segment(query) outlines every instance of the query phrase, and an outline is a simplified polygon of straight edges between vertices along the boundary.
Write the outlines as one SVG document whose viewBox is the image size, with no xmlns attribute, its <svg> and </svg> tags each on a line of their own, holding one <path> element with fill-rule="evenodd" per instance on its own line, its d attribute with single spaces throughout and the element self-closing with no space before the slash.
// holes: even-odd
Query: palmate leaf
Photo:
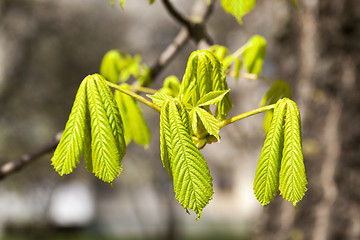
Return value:
<svg viewBox="0 0 360 240">
<path fill-rule="evenodd" d="M 256 1 L 257 0 L 222 0 L 221 2 L 223 7 L 225 11 L 231 14 L 237 19 L 240 24 L 242 24 L 242 17 L 250 11 L 252 10 L 255 5 Z"/>
<path fill-rule="evenodd" d="M 95 74 L 86 78 L 87 86 L 88 105 L 90 113 L 91 125 L 92 170 L 97 177 L 106 182 L 112 183 L 113 179 L 121 173 L 121 161 L 125 153 L 125 144 L 123 126 L 121 118 L 111 92 L 106 83 L 106 80 L 101 75 Z"/>
<path fill-rule="evenodd" d="M 181 85 L 180 84 L 179 99 L 185 104 L 189 104 L 196 107 L 197 102 L 207 94 L 212 91 L 221 91 L 228 90 L 228 85 L 227 87 L 225 70 L 215 55 L 210 50 L 202 50 L 194 52 L 190 55 L 185 73 Z M 227 114 L 232 109 L 232 101 L 228 92 L 223 98 L 223 99 L 215 104 L 216 108 L 215 115 L 218 120 L 222 120 L 226 118 Z"/>
<path fill-rule="evenodd" d="M 276 196 L 279 186 L 279 177 L 280 163 L 282 156 L 283 143 L 284 139 L 283 138 L 284 134 L 283 133 L 284 117 L 286 109 L 286 101 L 281 100 L 277 102 L 274 110 L 274 114 L 270 129 L 268 133 L 263 147 L 261 153 L 255 175 L 254 185 L 253 189 L 256 197 L 260 204 L 265 206 Z"/>
<path fill-rule="evenodd" d="M 177 99 L 169 99 L 163 105 L 161 113 L 161 117 L 162 139 L 166 141 L 166 149 L 170 162 L 170 168 L 172 173 L 174 186 L 175 196 L 183 207 L 188 211 L 188 209 L 192 210 L 198 215 L 197 220 L 201 217 L 202 210 L 212 198 L 214 192 L 212 188 L 212 179 L 206 162 L 202 155 L 192 141 L 189 131 L 187 111 Z M 165 149 L 161 148 L 162 152 Z"/>
<path fill-rule="evenodd" d="M 149 144 L 151 137 L 150 131 L 142 115 L 141 109 L 135 99 L 119 91 L 116 91 L 114 96 L 118 106 L 123 122 L 124 126 L 125 140 L 126 144 L 129 144 L 132 139 L 135 142 L 140 145 L 146 146 Z M 126 84 L 123 84 L 120 87 L 130 91 L 130 86 Z"/>
<path fill-rule="evenodd" d="M 282 156 L 280 174 L 280 187 L 279 185 L 280 193 L 285 199 L 292 202 L 296 208 L 297 203 L 302 199 L 307 189 L 306 187 L 307 183 L 305 169 L 303 160 L 301 138 L 301 126 L 299 110 L 294 102 L 288 99 L 284 99 L 287 103 L 287 107 L 286 114 L 284 132 L 284 146 Z"/>
<path fill-rule="evenodd" d="M 80 86 L 77 93 L 71 112 L 60 141 L 51 160 L 54 167 L 57 172 L 62 176 L 71 173 L 76 166 L 79 162 L 84 149 L 84 145 L 89 146 L 85 143 L 87 131 L 90 125 L 90 121 L 87 117 L 88 113 L 87 105 L 86 88 L 86 81 L 83 81 Z"/>
</svg>

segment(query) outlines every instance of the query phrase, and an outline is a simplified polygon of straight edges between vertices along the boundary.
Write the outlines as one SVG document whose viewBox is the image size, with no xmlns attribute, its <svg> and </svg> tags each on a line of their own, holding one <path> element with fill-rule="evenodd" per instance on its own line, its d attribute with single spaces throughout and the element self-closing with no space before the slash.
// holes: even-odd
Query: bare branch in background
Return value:
<svg viewBox="0 0 360 240">
<path fill-rule="evenodd" d="M 194 20 L 190 20 L 181 15 L 172 5 L 168 0 L 163 0 L 164 5 L 170 14 L 179 22 L 184 26 L 173 40 L 163 52 L 159 56 L 158 60 L 151 68 L 152 79 L 155 79 L 159 74 L 171 61 L 185 44 L 190 37 L 196 42 L 198 48 L 209 48 L 207 47 L 213 43 L 206 31 L 205 24 L 213 10 L 215 0 L 212 0 L 210 5 L 208 5 L 202 1 L 198 1 L 193 4 L 192 15 Z M 22 169 L 26 165 L 36 160 L 45 154 L 52 152 L 57 146 L 61 138 L 62 132 L 59 132 L 48 142 L 38 149 L 31 153 L 24 154 L 20 159 L 6 163 L 0 167 L 0 180 L 1 180 L 14 173 Z"/>
<path fill-rule="evenodd" d="M 151 71 L 152 79 L 154 79 L 170 62 L 178 52 L 185 44 L 189 38 L 189 34 L 186 28 L 182 28 L 176 36 L 173 41 L 173 42 L 169 44 L 165 50 L 161 53 L 158 59 L 154 65 L 152 66 Z"/>
<path fill-rule="evenodd" d="M 44 154 L 52 152 L 55 149 L 59 142 L 61 138 L 62 132 L 60 132 L 55 135 L 55 137 L 45 144 L 40 148 L 31 153 L 25 154 L 22 156 L 17 160 L 10 162 L 8 162 L 1 166 L 0 171 L 0 180 L 2 180 L 7 177 L 7 176 L 20 170 L 26 165 L 30 163 L 44 155 Z"/>
</svg>

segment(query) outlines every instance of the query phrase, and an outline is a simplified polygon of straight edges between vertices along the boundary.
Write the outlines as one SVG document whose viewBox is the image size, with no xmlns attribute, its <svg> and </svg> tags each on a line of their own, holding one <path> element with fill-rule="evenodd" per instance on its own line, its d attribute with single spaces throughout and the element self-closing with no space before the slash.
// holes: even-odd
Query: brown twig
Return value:
<svg viewBox="0 0 360 240">
<path fill-rule="evenodd" d="M 207 44 L 211 44 L 212 42 L 205 29 L 205 23 L 211 14 L 213 8 L 214 0 L 212 2 L 205 10 L 203 16 L 196 16 L 201 19 L 196 23 L 187 19 L 183 16 L 170 4 L 169 0 L 162 0 L 171 15 L 184 26 L 179 32 L 170 45 L 160 54 L 158 59 L 151 69 L 152 77 L 154 80 L 159 74 L 171 61 L 174 57 L 185 44 L 190 37 L 199 45 L 199 43 L 204 42 Z M 43 155 L 52 152 L 57 146 L 60 140 L 62 132 L 59 132 L 47 143 L 38 149 L 31 153 L 25 154 L 17 160 L 8 162 L 0 167 L 0 180 L 1 180 L 14 173 L 20 170 L 29 163 L 33 162 Z"/>
<path fill-rule="evenodd" d="M 153 79 L 165 68 L 179 51 L 185 44 L 189 38 L 189 34 L 186 28 L 182 28 L 178 33 L 171 44 L 169 44 L 165 50 L 161 53 L 156 62 L 151 68 L 151 72 L 152 78 Z"/>
<path fill-rule="evenodd" d="M 61 138 L 62 132 L 59 132 L 50 141 L 38 149 L 31 153 L 25 154 L 23 155 L 17 160 L 5 163 L 5 164 L 0 167 L 0 180 L 2 180 L 8 176 L 9 175 L 18 171 L 24 167 L 26 165 L 31 162 L 32 162 L 40 157 L 45 154 L 51 152 L 55 149 L 59 142 Z"/>
</svg>

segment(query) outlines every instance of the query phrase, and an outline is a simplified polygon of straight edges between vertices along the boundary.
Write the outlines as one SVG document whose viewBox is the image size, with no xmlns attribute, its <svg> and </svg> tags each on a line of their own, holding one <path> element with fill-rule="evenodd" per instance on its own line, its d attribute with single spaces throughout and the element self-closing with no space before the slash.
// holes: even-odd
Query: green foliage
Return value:
<svg viewBox="0 0 360 240">
<path fill-rule="evenodd" d="M 200 99 L 211 91 L 219 91 L 228 90 L 225 71 L 222 64 L 212 52 L 208 50 L 201 50 L 194 52 L 190 55 L 185 73 L 180 87 L 179 98 L 183 103 L 195 106 Z M 223 98 L 223 99 L 215 104 L 216 107 L 215 116 L 218 120 L 222 120 L 226 118 L 227 114 L 232 108 L 232 101 L 228 92 Z"/>
<path fill-rule="evenodd" d="M 52 159 L 52 164 L 57 172 L 62 176 L 71 173 L 76 166 L 79 162 L 84 149 L 85 140 L 85 136 L 86 130 L 90 124 L 89 120 L 86 116 L 89 114 L 87 105 L 86 86 L 86 81 L 83 81 L 80 86 L 77 93 L 71 112 L 61 139 L 55 151 L 54 155 Z"/>
<path fill-rule="evenodd" d="M 262 149 L 255 175 L 254 186 L 254 192 L 257 199 L 264 206 L 270 203 L 271 200 L 276 196 L 279 186 L 279 180 L 278 175 L 280 168 L 280 162 L 282 157 L 283 141 L 283 132 L 284 118 L 286 107 L 286 101 L 279 101 L 275 106 L 274 112 L 274 116 L 272 122 L 270 130 L 268 133 Z"/>
<path fill-rule="evenodd" d="M 172 76 L 167 77 L 164 81 L 163 86 L 159 91 L 173 97 L 177 97 L 179 93 L 180 87 L 180 82 L 176 76 L 170 75 Z"/>
<path fill-rule="evenodd" d="M 297 107 L 295 103 L 289 99 L 285 98 L 279 100 L 276 104 L 274 110 L 274 115 L 271 124 L 270 130 L 267 135 L 259 160 L 254 182 L 254 192 L 256 197 L 261 204 L 265 206 L 270 202 L 279 190 L 284 199 L 291 201 L 295 207 L 305 194 L 307 181 L 303 159 L 301 141 L 301 130 L 300 115 Z"/>
<path fill-rule="evenodd" d="M 162 107 L 160 120 L 161 134 L 160 138 L 162 142 L 161 146 L 162 156 L 166 156 L 163 160 L 164 167 L 170 172 L 173 178 L 174 186 L 175 196 L 188 213 L 188 209 L 192 210 L 198 215 L 197 219 L 201 218 L 202 210 L 212 198 L 214 192 L 212 188 L 212 179 L 206 162 L 196 146 L 192 141 L 188 124 L 188 113 L 179 100 L 175 99 L 169 99 L 165 101 Z"/>
<path fill-rule="evenodd" d="M 100 74 L 106 78 L 109 81 L 114 83 L 127 81 L 132 76 L 138 79 L 141 85 L 146 85 L 151 81 L 150 76 L 150 72 L 149 68 L 145 65 L 140 63 L 142 60 L 140 55 L 136 55 L 133 57 L 127 54 L 124 54 L 117 50 L 109 50 L 105 55 L 101 63 L 100 70 Z"/>
<path fill-rule="evenodd" d="M 83 151 L 87 169 L 103 181 L 111 183 L 116 176 L 120 174 L 121 170 L 121 161 L 125 153 L 125 145 L 122 120 L 112 94 L 103 77 L 97 74 L 93 74 L 85 78 L 80 86 L 68 121 L 65 128 L 64 133 L 52 159 L 52 164 L 57 172 L 62 175 L 71 173 L 79 161 Z"/>
<path fill-rule="evenodd" d="M 301 124 L 299 111 L 296 104 L 292 100 L 287 99 L 287 107 L 285 120 L 284 133 L 284 146 L 282 156 L 280 174 L 280 185 L 279 187 L 280 193 L 283 197 L 285 199 L 292 202 L 295 207 L 299 201 L 303 198 L 307 189 L 306 187 L 307 183 L 305 169 L 303 160 L 301 138 Z"/>
<path fill-rule="evenodd" d="M 272 86 L 264 96 L 260 102 L 260 106 L 271 105 L 269 104 L 274 104 L 281 98 L 291 98 L 291 91 L 290 86 L 287 82 L 282 80 L 279 80 L 274 82 Z M 266 134 L 269 131 L 270 127 L 271 120 L 273 115 L 273 111 L 267 111 L 264 118 L 263 127 Z"/>
<path fill-rule="evenodd" d="M 255 5 L 256 1 L 257 0 L 222 0 L 221 2 L 223 7 L 225 11 L 231 14 L 237 19 L 240 24 L 242 24 L 242 17 L 250 11 L 252 10 Z"/>
<path fill-rule="evenodd" d="M 146 122 L 143 117 L 141 109 L 135 99 L 119 91 L 116 91 L 114 96 L 122 118 L 124 126 L 124 130 L 125 138 L 126 145 L 128 145 L 132 139 L 138 144 L 142 145 L 147 147 L 149 143 L 151 138 L 151 134 Z M 130 91 L 130 86 L 125 83 L 120 85 L 121 88 L 125 89 Z"/>
<path fill-rule="evenodd" d="M 220 61 L 222 62 L 223 61 L 225 57 L 228 53 L 229 49 L 224 46 L 220 45 L 213 45 L 209 48 L 210 52 L 211 50 L 219 60 Z"/>
<path fill-rule="evenodd" d="M 247 72 L 250 73 L 257 75 L 259 74 L 262 68 L 263 62 L 265 55 L 267 42 L 266 44 L 266 39 L 258 35 L 255 35 L 248 41 L 246 45 L 247 45 L 246 49 L 243 53 L 243 61 L 244 61 Z"/>
</svg>

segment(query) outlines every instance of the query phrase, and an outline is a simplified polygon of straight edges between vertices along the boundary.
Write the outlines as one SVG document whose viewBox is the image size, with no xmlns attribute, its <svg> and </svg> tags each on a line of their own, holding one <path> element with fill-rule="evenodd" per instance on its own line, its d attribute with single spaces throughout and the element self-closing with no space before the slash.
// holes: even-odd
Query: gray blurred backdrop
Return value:
<svg viewBox="0 0 360 240">
<path fill-rule="evenodd" d="M 265 209 L 254 198 L 252 187 L 257 162 L 265 136 L 262 129 L 262 115 L 254 116 L 221 129 L 221 142 L 207 146 L 201 151 L 207 160 L 214 181 L 215 197 L 205 209 L 200 220 L 195 222 L 196 215 L 188 215 L 174 197 L 171 181 L 160 160 L 159 141 L 159 114 L 141 106 L 152 133 L 149 149 L 130 143 L 123 161 L 123 171 L 111 187 L 86 171 L 81 163 L 71 175 L 61 178 L 50 165 L 51 153 L 0 181 L 0 239 L 300 239 L 360 239 L 360 79 L 360 4 L 355 0 L 332 1 L 322 0 L 300 0 L 298 10 L 287 0 L 258 1 L 255 9 L 243 19 L 244 25 L 239 25 L 235 19 L 223 11 L 218 0 L 207 26 L 209 33 L 217 44 L 226 45 L 233 52 L 255 34 L 263 35 L 268 41 L 267 53 L 261 76 L 288 80 L 302 115 L 305 164 L 308 176 L 308 191 L 297 209 L 279 196 Z M 159 0 L 150 6 L 146 0 L 128 0 L 123 11 L 118 4 L 111 6 L 107 0 L 0 0 L 0 164 L 11 161 L 42 146 L 64 127 L 80 82 L 89 74 L 98 72 L 102 57 L 109 49 L 118 49 L 129 54 L 141 54 L 145 63 L 151 66 L 175 36 L 181 27 L 168 13 Z M 229 77 L 228 81 L 235 107 L 231 112 L 231 116 L 257 108 L 262 96 L 271 87 L 269 83 L 241 79 L 237 82 Z M 167 75 L 174 74 L 181 80 L 189 54 L 197 48 L 193 41 L 189 41 L 176 57 L 157 78 L 153 87 L 158 89 Z M 189 15 L 194 0 L 172 1 L 184 15 Z"/>
</svg>

